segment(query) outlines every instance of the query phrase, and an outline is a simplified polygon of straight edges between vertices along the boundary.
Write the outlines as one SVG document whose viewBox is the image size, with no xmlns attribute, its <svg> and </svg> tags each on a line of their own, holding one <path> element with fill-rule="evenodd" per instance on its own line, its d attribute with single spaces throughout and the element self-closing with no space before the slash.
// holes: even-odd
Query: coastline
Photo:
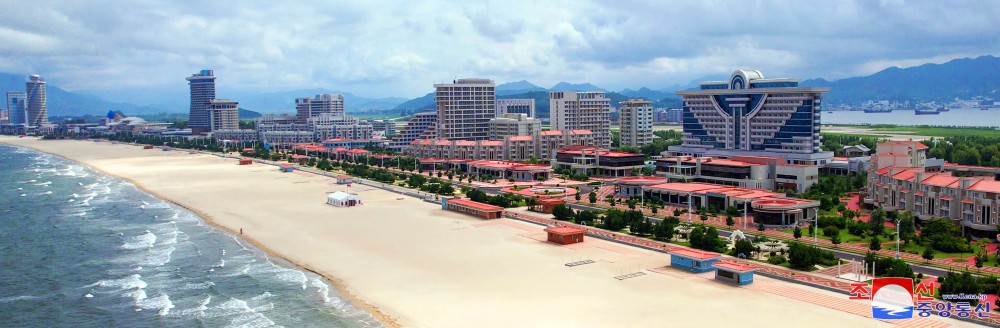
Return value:
<svg viewBox="0 0 1000 328">
<path fill-rule="evenodd" d="M 365 205 L 342 209 L 325 204 L 325 194 L 333 190 L 345 190 L 326 177 L 302 172 L 280 173 L 270 165 L 237 166 L 235 160 L 183 151 L 168 152 L 145 150 L 130 145 L 76 141 L 43 141 L 0 137 L 0 142 L 20 146 L 59 156 L 131 183 L 154 196 L 190 210 L 211 225 L 236 235 L 245 227 L 245 235 L 238 236 L 269 255 L 316 274 L 339 291 L 343 300 L 371 314 L 386 326 L 446 327 L 487 326 L 656 326 L 670 320 L 682 326 L 766 322 L 775 327 L 838 327 L 844 324 L 889 327 L 885 322 L 768 292 L 772 288 L 800 290 L 798 285 L 758 276 L 753 287 L 739 288 L 717 282 L 707 275 L 697 275 L 669 268 L 669 255 L 591 238 L 580 244 L 561 247 L 547 242 L 542 227 L 507 219 L 484 220 L 441 210 L 440 206 L 375 188 L 356 186 L 349 190 L 363 196 Z M 842 299 L 843 295 L 809 288 L 806 293 Z M 584 259 L 597 260 L 590 265 L 569 268 L 563 264 Z M 621 281 L 613 277 L 641 271 L 643 277 Z"/>
<path fill-rule="evenodd" d="M 145 187 L 142 183 L 101 169 L 92 165 L 35 147 L 5 143 L 0 138 L 0 143 L 18 147 L 23 147 L 64 159 L 111 177 L 131 183 L 144 192 L 189 211 L 195 214 L 207 224 L 217 229 L 223 230 L 235 237 L 252 245 L 263 252 L 268 256 L 280 259 L 290 264 L 297 269 L 310 272 L 319 276 L 329 285 L 335 288 L 341 298 L 356 307 L 370 314 L 387 328 L 398 328 L 402 327 L 397 321 L 377 307 L 365 301 L 350 290 L 348 285 L 338 278 L 313 269 L 306 265 L 281 255 L 270 248 L 265 244 L 247 235 L 241 235 L 239 229 L 235 230 L 216 221 L 211 215 L 193 207 L 188 206 L 171 198 Z"/>
</svg>

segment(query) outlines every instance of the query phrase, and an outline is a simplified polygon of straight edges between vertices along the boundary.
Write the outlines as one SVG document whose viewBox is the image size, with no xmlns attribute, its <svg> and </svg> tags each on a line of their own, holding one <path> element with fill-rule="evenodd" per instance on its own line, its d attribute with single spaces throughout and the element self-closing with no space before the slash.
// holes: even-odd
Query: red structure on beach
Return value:
<svg viewBox="0 0 1000 328">
<path fill-rule="evenodd" d="M 479 217 L 485 219 L 497 219 L 501 217 L 504 209 L 501 207 L 477 202 L 465 199 L 457 198 L 447 199 L 443 204 L 443 208 L 447 210 L 466 214 Z"/>
<path fill-rule="evenodd" d="M 547 241 L 563 245 L 584 242 L 584 235 L 587 231 L 581 228 L 570 226 L 561 226 L 557 227 L 550 227 L 543 230 L 548 234 Z"/>
<path fill-rule="evenodd" d="M 239 165 L 249 165 L 253 163 L 253 160 L 249 158 L 240 158 L 239 161 Z"/>
</svg>

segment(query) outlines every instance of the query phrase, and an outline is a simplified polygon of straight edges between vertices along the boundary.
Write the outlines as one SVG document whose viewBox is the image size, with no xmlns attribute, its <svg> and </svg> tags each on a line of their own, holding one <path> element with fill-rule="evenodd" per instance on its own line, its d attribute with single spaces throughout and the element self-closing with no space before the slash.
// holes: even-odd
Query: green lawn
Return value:
<svg viewBox="0 0 1000 328">
<path fill-rule="evenodd" d="M 959 253 L 947 253 L 938 251 L 934 251 L 934 258 L 939 259 L 957 257 L 967 258 L 983 250 L 977 245 L 973 243 L 972 248 L 973 252 Z M 924 246 L 918 245 L 914 242 L 910 242 L 909 244 L 901 244 L 901 252 L 916 254 L 922 254 L 927 245 Z M 994 256 L 990 256 L 990 262 L 995 262 Z"/>
<path fill-rule="evenodd" d="M 840 133 L 834 133 L 824 132 L 820 135 L 827 136 L 853 136 L 857 137 L 866 138 L 883 139 L 887 137 L 882 135 L 868 134 L 862 134 Z"/>
<path fill-rule="evenodd" d="M 872 129 L 876 131 L 897 132 L 911 132 L 917 135 L 937 137 L 964 136 L 975 136 L 1000 137 L 1000 130 L 985 129 L 963 128 L 929 127 L 927 126 L 879 126 Z"/>
<path fill-rule="evenodd" d="M 842 244 L 848 243 L 869 242 L 870 238 L 864 238 L 850 234 L 847 229 L 843 229 L 839 231 L 839 236 Z M 811 241 L 813 237 L 813 235 L 808 234 L 808 228 L 804 228 L 802 231 L 803 236 L 798 240 Z M 830 240 L 830 237 L 824 235 L 821 228 L 818 234 L 818 238 L 821 239 Z M 783 229 L 779 231 L 785 232 L 789 234 L 793 234 L 794 229 Z"/>
</svg>

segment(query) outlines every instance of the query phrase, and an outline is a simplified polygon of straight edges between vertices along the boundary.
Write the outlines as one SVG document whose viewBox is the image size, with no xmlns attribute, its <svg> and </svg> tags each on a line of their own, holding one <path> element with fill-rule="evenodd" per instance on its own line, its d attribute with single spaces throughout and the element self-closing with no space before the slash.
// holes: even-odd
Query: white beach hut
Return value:
<svg viewBox="0 0 1000 328">
<path fill-rule="evenodd" d="M 357 195 L 340 191 L 334 193 L 328 194 L 327 200 L 327 204 L 340 207 L 346 207 L 360 205 L 362 204 L 361 198 Z"/>
</svg>

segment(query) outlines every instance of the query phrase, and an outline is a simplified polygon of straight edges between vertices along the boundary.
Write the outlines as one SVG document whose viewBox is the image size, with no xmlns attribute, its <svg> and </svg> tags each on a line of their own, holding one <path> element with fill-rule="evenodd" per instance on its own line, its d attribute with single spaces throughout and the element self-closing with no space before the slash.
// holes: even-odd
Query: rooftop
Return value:
<svg viewBox="0 0 1000 328">
<path fill-rule="evenodd" d="M 756 269 L 751 266 L 732 262 L 717 262 L 712 265 L 717 268 L 735 272 L 744 272 L 753 271 Z"/>
<path fill-rule="evenodd" d="M 450 205 L 454 204 L 485 211 L 501 211 L 504 209 L 501 207 L 492 205 L 473 201 L 467 199 L 455 198 L 447 200 L 447 203 Z"/>
<path fill-rule="evenodd" d="M 713 259 L 721 257 L 721 255 L 717 253 L 708 252 L 691 249 L 681 248 L 676 248 L 669 251 L 669 254 L 674 255 L 701 260 Z"/>
<path fill-rule="evenodd" d="M 544 231 L 560 235 L 578 234 L 587 232 L 582 228 L 571 226 L 560 226 L 558 227 L 552 227 L 544 229 Z"/>
<path fill-rule="evenodd" d="M 996 193 L 1000 193 L 1000 181 L 992 180 L 983 180 L 976 183 L 969 187 L 969 190 L 985 192 Z"/>
</svg>

